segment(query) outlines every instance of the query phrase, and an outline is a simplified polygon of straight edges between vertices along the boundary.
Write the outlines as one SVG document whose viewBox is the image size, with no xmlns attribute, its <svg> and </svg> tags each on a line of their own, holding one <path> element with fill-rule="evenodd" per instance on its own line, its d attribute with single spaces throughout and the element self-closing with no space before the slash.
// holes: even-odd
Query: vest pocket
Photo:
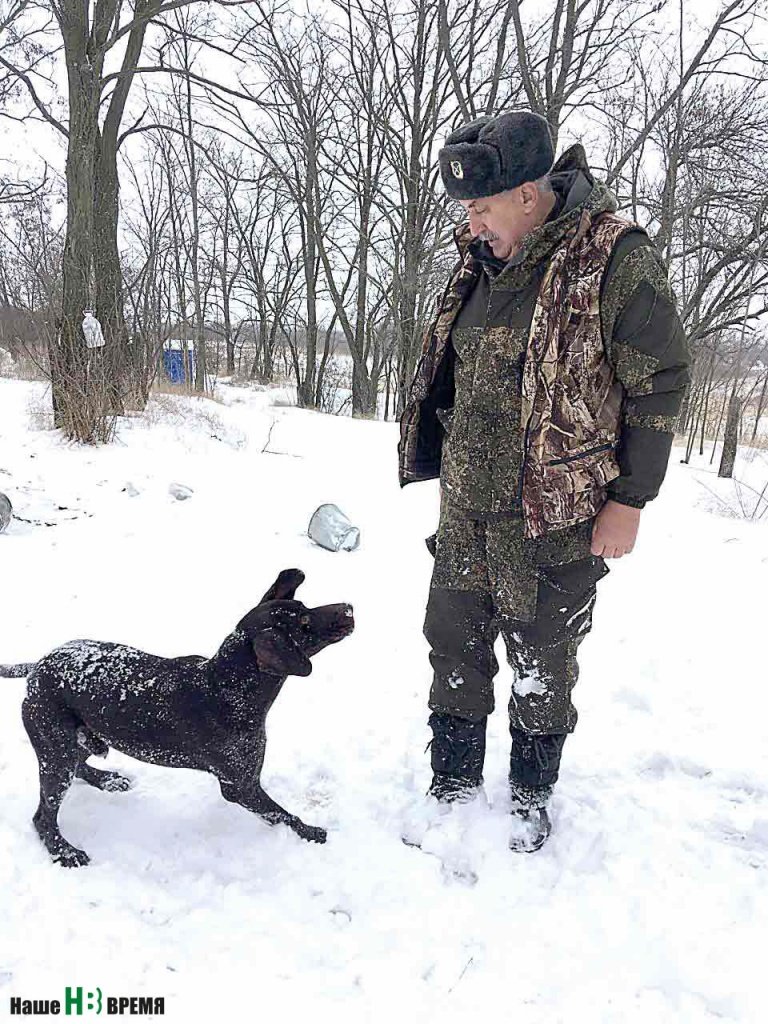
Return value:
<svg viewBox="0 0 768 1024">
<path fill-rule="evenodd" d="M 545 462 L 542 467 L 545 486 L 572 493 L 585 489 L 604 486 L 621 473 L 615 455 L 616 442 L 607 442 L 588 447 L 581 451 L 577 451 Z"/>
<path fill-rule="evenodd" d="M 621 474 L 615 457 L 613 444 L 601 444 L 563 458 L 544 463 L 541 469 L 540 497 L 543 521 L 550 525 L 571 523 L 585 520 L 595 515 L 605 502 L 607 484 Z"/>
<path fill-rule="evenodd" d="M 615 442 L 609 442 L 598 446 L 592 447 L 582 452 L 577 452 L 560 458 L 547 460 L 546 465 L 551 466 L 563 465 L 604 452 L 613 450 L 616 446 Z"/>
</svg>

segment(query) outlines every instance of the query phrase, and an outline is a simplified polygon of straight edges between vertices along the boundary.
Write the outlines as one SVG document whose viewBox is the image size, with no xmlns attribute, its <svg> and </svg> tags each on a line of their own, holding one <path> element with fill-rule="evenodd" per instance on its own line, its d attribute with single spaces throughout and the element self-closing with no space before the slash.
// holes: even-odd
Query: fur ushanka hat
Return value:
<svg viewBox="0 0 768 1024">
<path fill-rule="evenodd" d="M 549 172 L 554 162 L 554 151 L 551 133 L 547 121 L 539 115 L 529 111 L 520 110 L 503 113 L 495 117 L 485 116 L 470 122 L 453 131 L 448 137 L 438 156 L 442 180 L 447 194 L 455 199 L 472 199 L 489 196 L 518 186 L 527 181 L 535 181 Z"/>
</svg>

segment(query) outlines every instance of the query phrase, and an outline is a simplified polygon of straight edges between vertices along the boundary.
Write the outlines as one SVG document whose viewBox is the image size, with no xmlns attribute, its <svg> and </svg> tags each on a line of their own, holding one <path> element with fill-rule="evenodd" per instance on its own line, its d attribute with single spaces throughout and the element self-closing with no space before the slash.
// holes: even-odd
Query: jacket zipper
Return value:
<svg viewBox="0 0 768 1024">
<path fill-rule="evenodd" d="M 528 418 L 525 429 L 523 439 L 523 456 L 520 469 L 518 491 L 518 501 L 521 506 L 523 501 L 524 480 L 527 457 L 528 457 L 528 442 L 531 417 Z"/>
<path fill-rule="evenodd" d="M 579 453 L 561 458 L 547 461 L 546 465 L 553 466 L 568 463 L 605 451 L 615 448 L 615 443 L 607 443 L 589 450 L 585 452 Z"/>
</svg>

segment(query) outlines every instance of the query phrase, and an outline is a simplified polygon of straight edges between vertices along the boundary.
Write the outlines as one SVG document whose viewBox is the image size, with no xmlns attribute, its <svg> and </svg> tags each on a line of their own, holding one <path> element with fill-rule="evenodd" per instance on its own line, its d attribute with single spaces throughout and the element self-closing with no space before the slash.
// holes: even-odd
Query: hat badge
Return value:
<svg viewBox="0 0 768 1024">
<path fill-rule="evenodd" d="M 460 161 L 451 161 L 451 170 L 455 178 L 460 179 L 464 177 L 463 167 Z"/>
</svg>

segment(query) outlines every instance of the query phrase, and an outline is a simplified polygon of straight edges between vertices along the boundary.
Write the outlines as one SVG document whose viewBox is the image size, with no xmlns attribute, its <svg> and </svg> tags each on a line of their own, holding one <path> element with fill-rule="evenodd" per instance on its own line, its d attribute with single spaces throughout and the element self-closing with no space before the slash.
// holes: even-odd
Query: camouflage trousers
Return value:
<svg viewBox="0 0 768 1024">
<path fill-rule="evenodd" d="M 501 632 L 514 678 L 509 707 L 510 725 L 524 733 L 542 735 L 571 733 L 578 717 L 570 696 L 578 678 L 577 648 L 590 629 L 598 582 L 608 571 L 603 559 L 589 554 L 592 521 L 533 540 L 524 538 L 521 518 L 482 522 L 469 517 L 443 501 L 434 550 L 435 562 L 423 631 L 431 647 L 430 659 L 434 672 L 429 709 L 478 722 L 494 709 L 493 680 L 499 668 L 492 646 Z"/>
</svg>

